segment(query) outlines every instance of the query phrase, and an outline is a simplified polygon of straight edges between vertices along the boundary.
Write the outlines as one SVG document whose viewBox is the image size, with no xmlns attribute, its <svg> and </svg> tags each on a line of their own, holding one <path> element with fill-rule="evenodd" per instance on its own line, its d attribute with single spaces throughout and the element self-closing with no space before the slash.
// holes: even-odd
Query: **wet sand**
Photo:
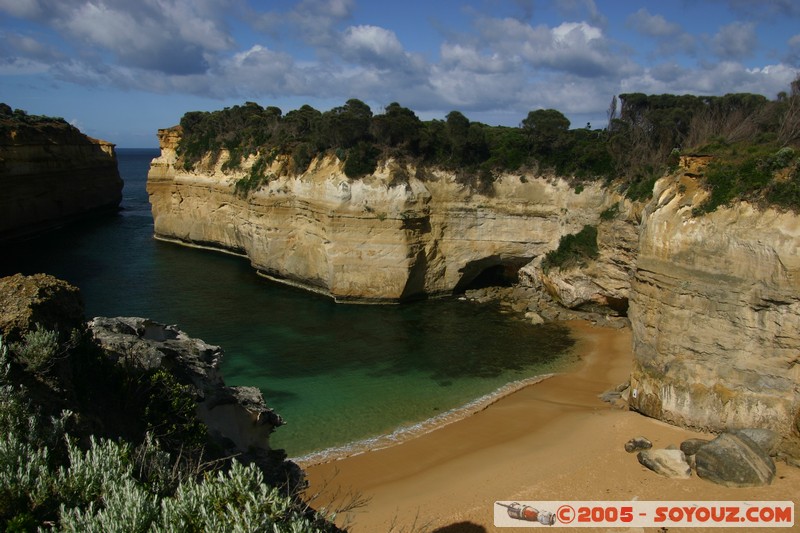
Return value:
<svg viewBox="0 0 800 533">
<path fill-rule="evenodd" d="M 640 466 L 635 455 L 625 452 L 622 445 L 632 437 L 644 435 L 659 449 L 691 437 L 712 437 L 669 425 L 632 412 L 620 410 L 600 401 L 597 395 L 627 380 L 632 360 L 630 331 L 601 328 L 580 321 L 569 324 L 577 341 L 575 349 L 582 356 L 573 369 L 517 391 L 469 417 L 398 445 L 316 465 L 304 465 L 310 482 L 308 493 L 315 507 L 337 508 L 354 495 L 367 501 L 363 506 L 338 515 L 337 523 L 352 532 L 431 531 L 475 533 L 498 530 L 493 525 L 494 502 L 498 500 L 783 500 L 800 501 L 800 470 L 779 462 L 777 478 L 770 487 L 733 489 L 715 485 L 693 476 L 690 480 L 669 480 Z"/>
</svg>

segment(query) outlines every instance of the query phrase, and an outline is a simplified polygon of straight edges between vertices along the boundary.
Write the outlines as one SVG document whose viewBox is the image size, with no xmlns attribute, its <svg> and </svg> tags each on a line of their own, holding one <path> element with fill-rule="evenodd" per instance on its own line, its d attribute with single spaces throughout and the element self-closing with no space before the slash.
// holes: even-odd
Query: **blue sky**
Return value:
<svg viewBox="0 0 800 533">
<path fill-rule="evenodd" d="M 459 110 L 472 120 L 489 124 L 518 125 L 531 109 L 556 108 L 569 117 L 574 127 L 605 125 L 607 109 L 613 95 L 629 92 L 719 95 L 734 92 L 754 92 L 773 98 L 800 73 L 800 3 L 796 0 L 667 0 L 644 2 L 621 0 L 407 0 L 399 1 L 323 0 L 0 0 L 0 101 L 32 113 L 64 117 L 87 134 L 116 143 L 120 147 L 155 147 L 157 129 L 177 124 L 185 111 L 213 110 L 250 101 L 279 106 L 285 113 L 306 103 L 323 111 L 357 97 L 378 112 L 392 101 L 413 109 L 422 119 L 443 118 L 450 110 Z"/>
</svg>

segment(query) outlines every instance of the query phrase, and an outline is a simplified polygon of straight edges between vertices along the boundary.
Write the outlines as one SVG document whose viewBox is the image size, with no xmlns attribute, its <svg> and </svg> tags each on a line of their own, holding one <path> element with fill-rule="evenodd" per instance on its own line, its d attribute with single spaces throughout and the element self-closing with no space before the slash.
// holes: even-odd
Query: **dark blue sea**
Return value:
<svg viewBox="0 0 800 533">
<path fill-rule="evenodd" d="M 489 305 L 479 305 L 454 298 L 388 306 L 342 305 L 322 296 L 271 282 L 256 275 L 245 259 L 153 240 L 153 223 L 145 187 L 148 168 L 158 149 L 117 149 L 120 172 L 126 184 L 120 213 L 76 224 L 19 245 L 0 260 L 0 274 L 47 272 L 81 287 L 88 316 L 143 316 L 178 326 L 191 335 L 222 346 L 226 354 L 222 368 L 227 384 L 259 386 L 267 402 L 288 422 L 274 432 L 271 443 L 294 457 L 355 443 L 355 447 L 381 446 L 453 419 L 512 384 L 557 369 L 571 343 L 566 328 L 552 325 L 532 326 Z"/>
</svg>

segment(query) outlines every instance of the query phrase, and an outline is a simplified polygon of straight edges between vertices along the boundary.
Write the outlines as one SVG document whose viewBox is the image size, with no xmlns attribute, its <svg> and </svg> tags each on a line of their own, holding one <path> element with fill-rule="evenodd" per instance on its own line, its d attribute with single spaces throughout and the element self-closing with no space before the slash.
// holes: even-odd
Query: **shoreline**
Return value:
<svg viewBox="0 0 800 533">
<path fill-rule="evenodd" d="M 438 430 L 455 423 L 486 409 L 507 396 L 527 387 L 532 386 L 559 374 L 549 373 L 534 376 L 511 382 L 491 392 L 460 406 L 414 424 L 399 427 L 390 433 L 360 440 L 340 446 L 325 449 L 289 459 L 304 469 L 324 464 L 343 460 L 351 457 L 400 445 L 408 441 Z"/>
<path fill-rule="evenodd" d="M 607 501 L 653 500 L 674 501 L 747 500 L 800 501 L 800 470 L 777 462 L 777 474 L 771 486 L 741 489 L 719 486 L 693 476 L 687 480 L 666 479 L 639 465 L 635 454 L 625 453 L 623 446 L 631 437 L 646 436 L 656 448 L 664 448 L 691 437 L 714 438 L 710 435 L 681 428 L 626 410 L 615 409 L 597 396 L 627 380 L 632 362 L 631 330 L 596 327 L 584 321 L 569 322 L 581 360 L 562 373 L 507 394 L 474 414 L 393 446 L 304 467 L 310 484 L 305 497 L 314 508 L 337 511 L 336 523 L 354 533 L 378 531 L 416 531 L 481 532 L 494 531 L 494 501 L 602 500 Z M 343 509 L 355 500 L 365 501 L 365 505 Z M 693 528 L 685 531 L 721 531 L 725 529 Z"/>
</svg>

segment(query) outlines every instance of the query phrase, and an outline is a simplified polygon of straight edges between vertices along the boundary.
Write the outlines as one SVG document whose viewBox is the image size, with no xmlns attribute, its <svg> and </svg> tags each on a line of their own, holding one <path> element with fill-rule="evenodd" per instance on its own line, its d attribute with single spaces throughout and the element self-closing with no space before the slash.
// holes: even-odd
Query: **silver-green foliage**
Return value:
<svg viewBox="0 0 800 533">
<path fill-rule="evenodd" d="M 23 336 L 23 341 L 11 345 L 12 351 L 16 353 L 19 360 L 32 370 L 37 371 L 47 369 L 52 363 L 53 359 L 59 351 L 59 336 L 57 331 L 46 329 L 37 324 L 36 329 L 26 332 Z"/>
<path fill-rule="evenodd" d="M 55 524 L 50 530 L 70 532 L 136 532 L 159 531 L 198 532 L 308 532 L 333 530 L 331 524 L 308 512 L 302 504 L 265 483 L 261 471 L 253 465 L 245 466 L 233 460 L 228 472 L 208 472 L 200 481 L 188 475 L 173 491 L 168 480 L 174 479 L 173 465 L 166 453 L 158 449 L 158 444 L 149 439 L 137 450 L 123 442 L 91 438 L 89 448 L 83 451 L 66 433 L 64 426 L 68 413 L 45 428 L 24 396 L 24 391 L 9 382 L 7 353 L 0 336 L 0 530 L 29 529 L 47 519 Z M 53 452 L 59 441 L 67 445 L 60 465 Z"/>
</svg>

